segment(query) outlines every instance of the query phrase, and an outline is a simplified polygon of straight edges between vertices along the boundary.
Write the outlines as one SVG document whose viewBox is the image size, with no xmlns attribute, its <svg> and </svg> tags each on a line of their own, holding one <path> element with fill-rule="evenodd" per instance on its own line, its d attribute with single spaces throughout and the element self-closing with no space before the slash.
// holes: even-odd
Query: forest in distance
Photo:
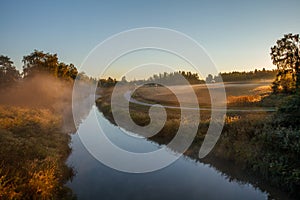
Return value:
<svg viewBox="0 0 300 200">
<path fill-rule="evenodd" d="M 226 87 L 228 108 L 249 108 L 270 107 L 275 108 L 275 112 L 262 111 L 258 113 L 250 113 L 228 112 L 225 119 L 225 123 L 221 137 L 214 149 L 202 162 L 212 164 L 215 159 L 226 160 L 232 162 L 244 171 L 249 171 L 252 177 L 259 177 L 257 184 L 266 183 L 284 192 L 292 198 L 300 198 L 300 70 L 299 35 L 287 34 L 271 48 L 271 59 L 278 68 L 273 70 L 257 69 L 247 72 L 226 72 L 215 75 L 209 74 L 203 81 L 197 73 L 182 71 L 154 75 L 146 80 L 127 81 L 125 76 L 120 81 L 113 78 L 96 78 L 87 76 L 84 72 L 79 72 L 73 64 L 67 64 L 58 60 L 57 54 L 45 53 L 41 51 L 35 50 L 30 54 L 23 57 L 23 67 L 22 72 L 17 70 L 10 58 L 4 55 L 0 56 L 0 167 L 0 199 L 76 199 L 76 195 L 64 184 L 75 175 L 75 171 L 69 166 L 65 162 L 72 150 L 69 145 L 70 139 L 70 134 L 76 132 L 72 114 L 72 91 L 75 80 L 81 82 L 83 88 L 92 85 L 98 85 L 97 93 L 102 96 L 96 100 L 97 107 L 110 122 L 115 123 L 111 108 L 111 95 L 117 83 L 125 85 L 142 85 L 132 94 L 132 98 L 145 104 L 130 103 L 131 117 L 138 124 L 145 127 L 149 122 L 149 108 L 146 104 L 160 104 L 170 106 L 179 105 L 172 93 L 164 85 L 178 86 L 183 84 L 177 76 L 184 77 L 199 96 L 199 105 L 210 107 L 210 103 L 200 99 L 206 99 L 207 89 L 198 85 L 213 84 L 223 81 Z M 148 139 L 161 144 L 166 144 L 171 140 L 178 129 L 180 114 L 179 110 L 167 109 L 168 118 L 166 124 L 158 134 Z M 198 160 L 197 153 L 198 148 L 202 143 L 209 124 L 210 112 L 205 112 L 202 116 L 197 134 L 191 146 L 184 154 L 193 159 Z M 258 82 L 273 80 L 262 87 L 254 87 L 237 90 L 226 85 L 232 83 Z M 159 82 L 163 84 L 155 92 L 151 86 L 152 82 Z"/>
<path fill-rule="evenodd" d="M 100 78 L 98 81 L 98 87 L 107 87 L 114 86 L 117 82 L 121 82 L 122 84 L 127 83 L 135 84 L 137 85 L 150 84 L 154 82 L 159 82 L 163 84 L 170 85 L 174 85 L 189 84 L 193 85 L 194 84 L 199 84 L 225 82 L 231 82 L 254 81 L 261 81 L 272 80 L 275 78 L 278 71 L 275 69 L 271 70 L 267 70 L 263 67 L 261 70 L 255 69 L 254 71 L 242 72 L 235 71 L 229 72 L 220 73 L 214 76 L 209 73 L 205 80 L 200 78 L 198 73 L 193 73 L 189 71 L 185 72 L 186 71 L 180 71 L 167 73 L 167 72 L 156 74 L 150 77 L 146 80 L 135 80 L 127 81 L 125 76 L 122 77 L 120 81 L 115 78 L 110 77 L 106 78 Z M 181 81 L 180 77 L 184 77 L 187 82 Z"/>
</svg>

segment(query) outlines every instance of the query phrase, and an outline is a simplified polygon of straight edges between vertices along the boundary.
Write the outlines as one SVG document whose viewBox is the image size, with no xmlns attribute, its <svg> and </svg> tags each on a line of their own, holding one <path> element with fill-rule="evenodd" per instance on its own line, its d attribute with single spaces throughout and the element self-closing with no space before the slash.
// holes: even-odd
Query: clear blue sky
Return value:
<svg viewBox="0 0 300 200">
<path fill-rule="evenodd" d="M 52 0 L 48 1 L 34 0 L 21 1 L 15 0 L 0 0 L 1 11 L 0 16 L 0 54 L 10 56 L 20 70 L 22 65 L 21 61 L 23 56 L 29 54 L 35 49 L 58 54 L 61 61 L 79 66 L 92 48 L 108 37 L 119 32 L 129 29 L 148 26 L 163 27 L 177 30 L 190 36 L 200 43 L 209 53 L 215 63 L 221 71 L 244 70 L 252 70 L 256 68 L 274 68 L 271 63 L 269 54 L 271 46 L 286 33 L 300 33 L 300 0 L 270 0 L 228 1 L 222 0 L 218 1 L 210 0 L 205 1 L 179 0 L 153 0 L 145 1 L 141 0 L 133 1 L 100 1 Z"/>
</svg>

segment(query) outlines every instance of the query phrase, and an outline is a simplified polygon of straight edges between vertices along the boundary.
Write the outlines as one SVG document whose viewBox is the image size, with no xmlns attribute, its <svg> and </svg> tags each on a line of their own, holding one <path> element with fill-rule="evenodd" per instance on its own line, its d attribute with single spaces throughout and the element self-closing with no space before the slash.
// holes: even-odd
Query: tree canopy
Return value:
<svg viewBox="0 0 300 200">
<path fill-rule="evenodd" d="M 276 42 L 275 46 L 271 47 L 271 57 L 273 64 L 277 66 L 278 70 L 278 73 L 275 80 L 273 84 L 273 90 L 276 94 L 278 92 L 291 93 L 295 93 L 297 90 L 299 93 L 300 83 L 300 55 L 299 50 L 300 52 L 299 34 L 292 35 L 294 34 L 290 34 L 292 33 L 284 35 L 284 37 Z"/>
<path fill-rule="evenodd" d="M 23 74 L 24 78 L 30 77 L 35 75 L 37 73 L 44 72 L 49 73 L 55 76 L 56 77 L 67 79 L 75 79 L 78 73 L 78 72 L 74 65 L 73 64 L 69 64 L 69 65 L 62 62 L 59 62 L 57 55 L 57 54 L 44 53 L 43 51 L 34 50 L 34 52 L 29 55 L 23 57 Z"/>
</svg>

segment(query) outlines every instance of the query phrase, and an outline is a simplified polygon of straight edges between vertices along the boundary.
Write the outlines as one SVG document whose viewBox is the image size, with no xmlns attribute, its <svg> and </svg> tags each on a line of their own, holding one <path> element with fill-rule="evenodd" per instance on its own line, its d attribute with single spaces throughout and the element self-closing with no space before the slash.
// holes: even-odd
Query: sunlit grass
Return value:
<svg viewBox="0 0 300 200">
<path fill-rule="evenodd" d="M 72 172 L 64 163 L 70 151 L 68 144 L 70 138 L 68 135 L 61 132 L 61 118 L 56 114 L 47 109 L 36 109 L 20 107 L 4 106 L 0 106 L 0 159 L 2 163 L 0 166 L 0 199 L 60 199 L 64 197 L 63 192 L 68 190 L 60 185 L 71 176 Z"/>
</svg>

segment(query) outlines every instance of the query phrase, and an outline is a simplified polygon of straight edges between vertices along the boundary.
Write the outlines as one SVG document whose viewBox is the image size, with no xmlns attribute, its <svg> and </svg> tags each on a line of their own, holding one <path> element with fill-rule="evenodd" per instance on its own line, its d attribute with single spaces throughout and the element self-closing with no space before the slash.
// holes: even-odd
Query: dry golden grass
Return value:
<svg viewBox="0 0 300 200">
<path fill-rule="evenodd" d="M 28 190 L 32 192 L 32 195 L 39 198 L 40 199 L 50 199 L 54 197 L 55 191 L 57 189 L 59 180 L 56 174 L 57 168 L 56 163 L 50 160 L 49 160 L 48 164 L 41 169 L 38 168 L 40 168 L 39 163 L 35 161 L 31 163 L 30 167 L 29 168 L 31 169 L 29 173 Z"/>
<path fill-rule="evenodd" d="M 245 103 L 250 103 L 257 102 L 261 101 L 262 97 L 263 96 L 257 95 L 243 95 L 241 96 L 228 96 L 227 99 L 227 104 L 230 104 L 241 105 Z"/>
<path fill-rule="evenodd" d="M 61 132 L 61 117 L 49 110 L 7 106 L 0 106 L 0 158 L 2 165 L 0 162 L 0 199 L 58 199 L 61 192 L 65 188 L 61 185 L 68 177 L 69 172 L 64 162 L 70 151 L 68 144 L 70 138 L 68 135 Z"/>
<path fill-rule="evenodd" d="M 271 93 L 271 88 L 268 82 L 264 83 L 258 82 L 259 83 L 243 84 L 225 84 L 225 88 L 226 92 L 228 106 L 243 106 L 249 103 L 259 102 L 264 97 Z M 171 90 L 174 89 L 176 92 L 184 97 L 182 101 L 183 103 L 188 104 L 192 106 L 195 102 L 192 102 L 190 91 L 186 89 L 186 86 L 171 86 L 170 89 L 163 87 L 151 87 L 147 86 L 138 88 L 134 93 L 133 96 L 136 100 L 153 103 L 160 103 L 166 105 L 178 106 L 179 104 L 175 95 Z M 210 95 L 209 94 L 209 90 L 206 85 L 193 85 L 192 87 L 197 97 L 199 106 L 202 107 L 210 107 L 211 103 Z M 216 92 L 220 92 L 217 85 L 211 84 L 213 85 L 209 85 L 211 91 Z"/>
<path fill-rule="evenodd" d="M 60 124 L 61 118 L 56 115 L 55 115 L 48 109 L 32 109 L 23 107 L 1 106 L 0 107 L 0 128 L 5 129 L 9 129 L 13 127 L 16 127 L 31 123 L 33 124 L 37 124 L 46 130 L 46 129 L 50 128 L 54 126 L 59 126 Z"/>
</svg>

